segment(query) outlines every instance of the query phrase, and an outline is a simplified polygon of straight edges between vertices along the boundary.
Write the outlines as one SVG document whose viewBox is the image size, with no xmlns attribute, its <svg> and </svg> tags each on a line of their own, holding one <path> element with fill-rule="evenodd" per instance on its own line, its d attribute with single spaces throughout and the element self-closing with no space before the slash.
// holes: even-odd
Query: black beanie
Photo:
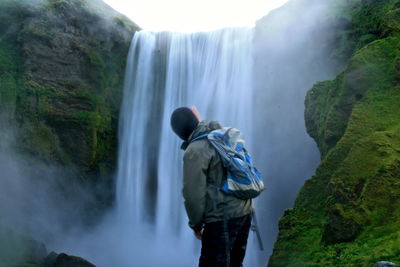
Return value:
<svg viewBox="0 0 400 267">
<path fill-rule="evenodd" d="M 171 118 L 171 126 L 174 132 L 182 139 L 186 141 L 187 141 L 193 131 L 197 128 L 199 121 L 198 119 L 190 108 L 186 107 L 180 107 L 182 108 L 178 108 L 172 113 Z"/>
</svg>

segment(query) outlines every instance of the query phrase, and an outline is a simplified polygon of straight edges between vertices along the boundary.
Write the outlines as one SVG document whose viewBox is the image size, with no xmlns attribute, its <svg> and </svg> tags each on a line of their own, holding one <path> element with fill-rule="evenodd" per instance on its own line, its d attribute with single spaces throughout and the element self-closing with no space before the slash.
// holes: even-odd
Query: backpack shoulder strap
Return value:
<svg viewBox="0 0 400 267">
<path fill-rule="evenodd" d="M 203 134 L 196 137 L 189 141 L 189 144 L 193 142 L 203 138 L 208 137 L 208 133 L 204 134 Z"/>
</svg>

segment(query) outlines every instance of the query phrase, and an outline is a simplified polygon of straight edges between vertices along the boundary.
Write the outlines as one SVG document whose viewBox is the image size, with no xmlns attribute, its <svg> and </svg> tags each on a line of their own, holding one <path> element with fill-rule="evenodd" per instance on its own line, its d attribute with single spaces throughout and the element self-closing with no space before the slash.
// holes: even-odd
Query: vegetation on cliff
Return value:
<svg viewBox="0 0 400 267">
<path fill-rule="evenodd" d="M 51 230 L 55 223 L 62 229 L 68 229 L 71 225 L 95 223 L 112 203 L 114 196 L 114 184 L 113 177 L 116 165 L 118 119 L 126 60 L 131 40 L 138 27 L 128 19 L 114 11 L 100 0 L 0 0 L 0 168 L 2 173 L 0 181 L 0 223 L 21 230 L 53 238 Z M 0 228 L 0 264 L 28 264 L 34 251 L 27 246 L 36 242 L 15 232 Z M 40 221 L 44 221 L 50 226 L 39 231 L 34 227 Z"/>
<path fill-rule="evenodd" d="M 92 190 L 98 202 L 87 208 L 95 213 L 109 205 L 113 197 L 113 183 L 111 177 L 115 167 L 117 140 L 117 125 L 126 57 L 133 34 L 138 28 L 126 18 L 113 11 L 101 1 L 71 0 L 72 1 L 56 0 L 30 1 L 1 0 L 0 5 L 0 80 L 0 111 L 3 128 L 13 127 L 16 136 L 12 145 L 28 160 L 38 160 L 45 163 L 66 166 L 77 169 L 76 176 L 87 184 L 89 188 L 96 188 L 101 191 Z"/>
<path fill-rule="evenodd" d="M 343 55 L 344 51 L 353 51 L 346 67 L 334 80 L 317 83 L 307 94 L 305 115 L 307 130 L 316 141 L 321 152 L 322 161 L 314 176 L 306 182 L 296 200 L 294 208 L 286 211 L 279 224 L 280 233 L 268 266 L 371 266 L 380 259 L 400 263 L 400 102 L 400 0 L 383 1 L 353 0 L 343 4 L 340 14 L 341 19 L 347 19 L 351 27 L 343 33 L 345 42 L 338 44 L 335 52 Z"/>
</svg>

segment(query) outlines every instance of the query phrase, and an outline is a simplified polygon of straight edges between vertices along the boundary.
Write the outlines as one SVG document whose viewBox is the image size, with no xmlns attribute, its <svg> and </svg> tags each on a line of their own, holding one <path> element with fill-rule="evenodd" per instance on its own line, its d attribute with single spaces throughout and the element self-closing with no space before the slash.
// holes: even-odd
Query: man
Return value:
<svg viewBox="0 0 400 267">
<path fill-rule="evenodd" d="M 182 107 L 175 110 L 171 117 L 171 125 L 174 132 L 184 141 L 181 148 L 185 150 L 183 161 L 183 195 L 185 202 L 185 207 L 189 220 L 189 225 L 193 230 L 196 237 L 202 241 L 202 246 L 199 267 L 241 267 L 244 258 L 251 221 L 251 215 L 253 211 L 252 200 L 242 200 L 233 196 L 223 193 L 220 188 L 226 179 L 226 171 L 216 150 L 210 143 L 207 138 L 198 139 L 192 142 L 192 140 L 199 136 L 222 127 L 217 121 L 200 121 L 200 115 L 195 108 Z"/>
</svg>

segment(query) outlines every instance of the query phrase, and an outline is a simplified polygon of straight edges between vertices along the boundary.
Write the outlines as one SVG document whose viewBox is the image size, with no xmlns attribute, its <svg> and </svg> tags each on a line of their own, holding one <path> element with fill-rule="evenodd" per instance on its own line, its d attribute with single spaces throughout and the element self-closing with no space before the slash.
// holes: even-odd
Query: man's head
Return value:
<svg viewBox="0 0 400 267">
<path fill-rule="evenodd" d="M 182 108 L 178 108 L 172 113 L 171 118 L 171 126 L 174 132 L 182 139 L 186 141 L 187 141 L 191 134 L 197 127 L 200 120 L 200 117 L 198 112 L 196 108 L 180 107 Z"/>
</svg>

